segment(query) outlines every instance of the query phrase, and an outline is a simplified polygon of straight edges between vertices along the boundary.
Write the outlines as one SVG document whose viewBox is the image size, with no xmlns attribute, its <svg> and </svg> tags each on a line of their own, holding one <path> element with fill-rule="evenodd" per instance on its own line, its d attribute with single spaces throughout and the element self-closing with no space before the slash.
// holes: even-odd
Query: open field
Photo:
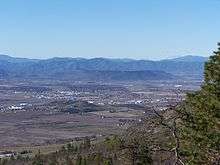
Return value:
<svg viewBox="0 0 220 165">
<path fill-rule="evenodd" d="M 60 113 L 51 114 L 47 112 L 41 112 L 28 112 L 6 113 L 1 113 L 0 118 L 0 148 L 1 147 L 33 146 L 49 144 L 64 143 L 72 140 L 76 137 L 91 136 L 102 136 L 108 134 L 114 134 L 118 132 L 117 123 L 119 119 L 113 118 L 105 118 L 104 120 L 97 115 L 90 114 L 80 115 L 76 114 Z"/>
</svg>

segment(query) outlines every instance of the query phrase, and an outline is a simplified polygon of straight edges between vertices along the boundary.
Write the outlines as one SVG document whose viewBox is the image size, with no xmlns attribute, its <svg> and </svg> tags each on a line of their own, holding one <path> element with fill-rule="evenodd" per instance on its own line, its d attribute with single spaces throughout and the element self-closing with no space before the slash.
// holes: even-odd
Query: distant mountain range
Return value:
<svg viewBox="0 0 220 165">
<path fill-rule="evenodd" d="M 70 78 L 76 80 L 98 80 L 96 81 L 105 80 L 137 80 L 168 79 L 172 78 L 176 75 L 180 76 L 181 75 L 185 76 L 192 75 L 202 76 L 205 61 L 209 58 L 198 56 L 186 56 L 178 58 L 172 59 L 168 59 L 159 61 L 143 60 L 121 59 L 117 59 L 95 58 L 91 59 L 77 58 L 54 58 L 43 60 L 36 59 L 16 58 L 5 55 L 0 55 L 0 77 L 14 77 L 27 78 L 36 77 L 53 78 Z"/>
<path fill-rule="evenodd" d="M 208 57 L 197 56 L 187 55 L 189 56 L 185 56 L 176 58 L 163 60 L 164 61 L 168 61 L 183 62 L 203 62 L 203 63 L 207 61 L 208 59 Z"/>
</svg>

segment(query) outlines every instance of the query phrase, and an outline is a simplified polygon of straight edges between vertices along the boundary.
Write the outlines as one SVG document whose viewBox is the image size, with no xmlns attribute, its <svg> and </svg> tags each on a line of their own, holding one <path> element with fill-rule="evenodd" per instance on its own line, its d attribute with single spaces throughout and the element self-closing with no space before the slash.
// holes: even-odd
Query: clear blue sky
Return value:
<svg viewBox="0 0 220 165">
<path fill-rule="evenodd" d="M 7 54 L 18 57 L 41 58 L 48 58 L 56 56 L 65 57 L 84 57 L 88 58 L 97 57 L 126 58 L 147 59 L 158 59 L 186 55 L 190 54 L 207 56 L 211 54 L 216 47 L 216 43 L 220 40 L 220 0 L 2 0 L 0 3 L 0 54 Z"/>
</svg>

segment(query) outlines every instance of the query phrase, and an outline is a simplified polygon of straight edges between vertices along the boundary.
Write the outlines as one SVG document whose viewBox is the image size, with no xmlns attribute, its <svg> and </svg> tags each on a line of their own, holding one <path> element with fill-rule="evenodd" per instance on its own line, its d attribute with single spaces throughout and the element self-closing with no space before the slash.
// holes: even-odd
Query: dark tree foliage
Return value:
<svg viewBox="0 0 220 165">
<path fill-rule="evenodd" d="M 76 165 L 83 165 L 82 163 L 82 159 L 83 160 L 81 155 L 78 155 L 76 161 Z"/>
<path fill-rule="evenodd" d="M 188 164 L 209 164 L 215 163 L 220 161 L 220 43 L 218 44 L 219 48 L 218 49 L 205 65 L 204 77 L 205 79 L 204 83 L 202 86 L 201 90 L 192 94 L 188 94 L 186 100 L 183 104 L 182 108 L 180 108 L 180 113 L 182 116 L 181 134 L 182 142 L 181 140 L 182 155 L 185 159 Z"/>
</svg>

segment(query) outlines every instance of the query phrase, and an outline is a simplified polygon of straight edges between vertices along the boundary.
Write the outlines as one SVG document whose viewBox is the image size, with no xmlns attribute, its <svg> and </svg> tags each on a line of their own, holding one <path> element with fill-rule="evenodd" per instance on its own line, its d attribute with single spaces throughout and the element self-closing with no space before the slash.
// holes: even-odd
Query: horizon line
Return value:
<svg viewBox="0 0 220 165">
<path fill-rule="evenodd" d="M 196 57 L 207 58 L 211 56 L 197 55 L 193 55 L 193 54 L 177 56 L 170 57 L 158 59 L 149 59 L 145 58 L 147 59 L 139 58 L 140 59 L 136 58 L 122 58 L 106 57 L 100 56 L 94 57 L 88 58 L 90 57 L 79 57 L 81 56 L 75 57 L 66 56 L 60 57 L 62 56 L 56 56 L 45 58 L 34 58 L 26 57 L 16 56 L 0 53 L 0 56 L 5 56 L 13 58 L 21 59 L 38 60 L 46 60 L 59 58 L 60 59 L 83 59 L 87 60 L 96 59 L 101 59 L 118 60 L 131 60 L 142 61 L 140 60 L 147 61 L 158 61 L 169 60 L 181 58 L 186 57 Z"/>
</svg>

